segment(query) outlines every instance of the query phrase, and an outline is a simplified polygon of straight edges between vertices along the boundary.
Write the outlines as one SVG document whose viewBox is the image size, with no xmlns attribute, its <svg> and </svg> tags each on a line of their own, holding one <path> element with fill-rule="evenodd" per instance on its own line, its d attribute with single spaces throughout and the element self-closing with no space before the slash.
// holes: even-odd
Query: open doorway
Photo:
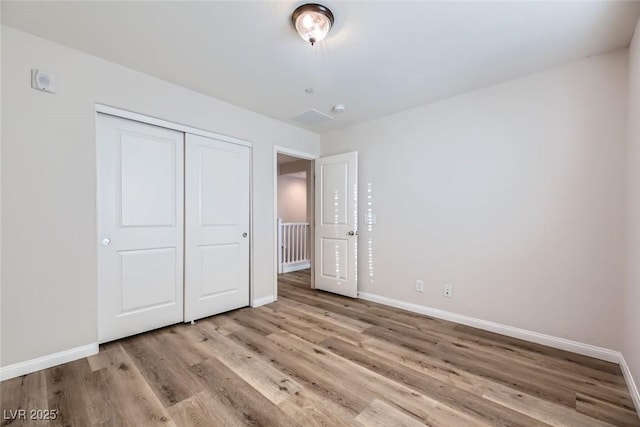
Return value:
<svg viewBox="0 0 640 427">
<path fill-rule="evenodd" d="M 304 278 L 312 288 L 312 276 L 314 245 L 313 246 L 314 185 L 313 181 L 314 169 L 314 160 L 286 152 L 276 151 L 275 189 L 276 217 L 276 296 L 277 294 L 277 281 L 289 276 Z"/>
<path fill-rule="evenodd" d="M 275 190 L 274 211 L 274 240 L 276 244 L 274 252 L 274 299 L 278 300 L 278 281 L 289 280 L 291 274 L 299 277 L 292 278 L 299 285 L 330 292 L 354 298 L 358 297 L 357 271 L 358 249 L 358 152 L 349 152 L 327 156 L 322 158 L 276 146 L 274 150 L 274 186 Z M 291 193 L 285 186 L 288 178 L 300 179 L 304 181 L 295 183 L 298 202 L 296 211 L 306 210 L 304 216 L 288 216 L 284 204 L 290 200 L 285 194 Z M 306 219 L 301 223 L 288 224 L 294 228 L 293 235 L 284 231 L 282 223 Z M 301 197 L 301 187 L 307 189 Z"/>
</svg>

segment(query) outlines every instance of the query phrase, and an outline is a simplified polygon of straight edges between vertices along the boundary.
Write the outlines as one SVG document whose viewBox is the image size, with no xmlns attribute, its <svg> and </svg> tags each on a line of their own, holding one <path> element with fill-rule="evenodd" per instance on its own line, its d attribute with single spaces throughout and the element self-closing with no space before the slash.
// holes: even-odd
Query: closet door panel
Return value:
<svg viewBox="0 0 640 427">
<path fill-rule="evenodd" d="M 185 171 L 185 321 L 190 321 L 249 305 L 249 226 L 250 152 L 248 147 L 195 135 L 186 134 Z"/>
<path fill-rule="evenodd" d="M 97 120 L 98 214 L 98 342 L 109 341 L 179 322 L 183 317 L 183 226 L 184 133 L 107 115 L 99 114 Z"/>
</svg>

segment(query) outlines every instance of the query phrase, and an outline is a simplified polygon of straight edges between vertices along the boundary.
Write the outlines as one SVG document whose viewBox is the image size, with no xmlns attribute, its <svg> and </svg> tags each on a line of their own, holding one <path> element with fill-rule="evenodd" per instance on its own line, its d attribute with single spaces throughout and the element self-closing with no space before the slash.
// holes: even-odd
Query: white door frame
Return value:
<svg viewBox="0 0 640 427">
<path fill-rule="evenodd" d="M 250 173 L 249 182 L 250 186 L 249 193 L 250 200 L 249 207 L 249 234 L 250 238 L 249 251 L 249 289 L 251 306 L 253 306 L 254 294 L 254 243 L 253 198 L 253 146 L 252 142 L 245 140 L 197 128 L 168 121 L 158 118 L 103 104 L 95 103 L 94 125 L 94 129 L 98 129 L 96 127 L 98 113 L 110 115 L 139 122 L 166 128 L 182 132 L 206 137 L 249 147 L 250 151 Z M 98 234 L 98 228 L 96 225 L 96 239 L 101 238 Z M 96 276 L 99 282 L 99 274 L 96 268 Z M 96 197 L 96 215 L 98 214 Z M 96 321 L 96 337 L 98 327 Z M 97 180 L 96 182 L 96 195 L 97 193 Z M 98 161 L 96 150 L 96 162 Z"/>
<path fill-rule="evenodd" d="M 279 153 L 299 158 L 302 160 L 308 160 L 312 162 L 312 166 L 311 170 L 313 171 L 315 166 L 314 161 L 320 157 L 318 154 L 309 153 L 281 146 L 275 145 L 273 153 L 274 177 L 274 247 L 275 247 L 273 264 L 274 266 L 274 301 L 278 300 L 278 242 L 278 229 L 277 225 L 278 211 L 278 165 L 277 156 Z M 314 279 L 313 275 L 315 267 L 314 258 L 314 237 L 315 223 L 314 212 L 310 212 L 314 220 L 310 222 L 311 254 L 311 287 L 314 288 Z M 308 188 L 314 189 L 315 184 L 312 176 L 308 176 L 307 179 L 311 184 Z M 307 194 L 307 200 L 311 196 L 312 206 L 315 206 L 314 194 Z"/>
</svg>

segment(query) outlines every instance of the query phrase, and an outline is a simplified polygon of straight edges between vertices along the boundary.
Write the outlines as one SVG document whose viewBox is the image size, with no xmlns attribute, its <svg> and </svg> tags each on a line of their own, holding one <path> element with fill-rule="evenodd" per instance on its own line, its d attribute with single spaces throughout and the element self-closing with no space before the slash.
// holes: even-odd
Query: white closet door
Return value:
<svg viewBox="0 0 640 427">
<path fill-rule="evenodd" d="M 249 245 L 250 153 L 248 147 L 194 135 L 186 134 L 185 213 L 185 322 L 249 305 Z"/>
<path fill-rule="evenodd" d="M 99 114 L 97 120 L 98 214 L 98 233 L 99 302 L 98 337 L 100 342 L 109 341 L 178 322 L 183 319 L 183 164 L 184 134 L 180 132 L 106 115 Z"/>
</svg>

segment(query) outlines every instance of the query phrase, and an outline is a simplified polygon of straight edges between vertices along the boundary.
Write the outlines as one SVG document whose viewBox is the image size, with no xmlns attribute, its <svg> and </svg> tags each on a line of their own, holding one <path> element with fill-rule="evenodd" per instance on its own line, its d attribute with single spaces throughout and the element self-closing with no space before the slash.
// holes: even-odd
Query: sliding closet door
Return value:
<svg viewBox="0 0 640 427">
<path fill-rule="evenodd" d="M 185 322 L 249 305 L 249 249 L 250 153 L 248 147 L 194 135 L 186 134 L 185 157 Z"/>
<path fill-rule="evenodd" d="M 106 115 L 99 114 L 97 120 L 98 216 L 99 319 L 98 336 L 101 343 L 179 322 L 183 319 L 183 159 L 184 133 Z"/>
</svg>

